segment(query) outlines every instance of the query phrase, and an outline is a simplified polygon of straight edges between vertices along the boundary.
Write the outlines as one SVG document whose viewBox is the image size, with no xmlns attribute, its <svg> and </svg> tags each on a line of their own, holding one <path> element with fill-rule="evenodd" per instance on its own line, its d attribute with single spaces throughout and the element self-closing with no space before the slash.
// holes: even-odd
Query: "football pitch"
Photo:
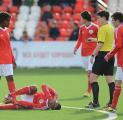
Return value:
<svg viewBox="0 0 123 120">
<path fill-rule="evenodd" d="M 92 94 L 90 98 L 84 98 L 83 95 L 87 87 L 87 80 L 86 73 L 80 68 L 52 68 L 32 69 L 28 69 L 24 68 L 26 69 L 19 69 L 15 70 L 14 75 L 15 82 L 16 84 L 16 88 L 18 89 L 25 86 L 30 85 L 36 84 L 38 87 L 38 91 L 40 91 L 40 85 L 43 84 L 47 84 L 54 88 L 57 92 L 58 93 L 60 102 L 62 106 L 62 109 L 58 111 L 54 110 L 40 111 L 42 110 L 1 110 L 0 113 L 0 120 L 105 120 L 103 119 L 111 120 L 114 114 L 109 114 L 99 110 L 95 111 L 86 109 L 83 108 L 92 100 Z M 101 107 L 100 108 L 105 106 L 109 99 L 108 87 L 103 77 L 100 77 L 99 80 L 100 90 L 100 94 L 99 99 Z M 8 90 L 5 78 L 1 78 L 0 83 L 0 102 L 2 102 L 3 98 L 8 92 Z M 117 109 L 117 120 L 123 120 L 123 93 L 122 91 L 120 98 Z M 111 119 L 108 117 L 111 116 Z"/>
</svg>

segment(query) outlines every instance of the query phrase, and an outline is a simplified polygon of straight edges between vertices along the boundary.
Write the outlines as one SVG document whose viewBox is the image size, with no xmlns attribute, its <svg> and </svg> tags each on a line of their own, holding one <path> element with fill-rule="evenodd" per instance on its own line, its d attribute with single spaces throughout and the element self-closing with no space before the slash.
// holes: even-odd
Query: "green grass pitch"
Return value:
<svg viewBox="0 0 123 120">
<path fill-rule="evenodd" d="M 80 68 L 63 69 L 65 68 L 54 69 L 43 68 L 41 69 L 19 69 L 15 70 L 14 77 L 17 89 L 18 89 L 25 86 L 34 84 L 38 85 L 38 91 L 40 91 L 40 85 L 43 84 L 47 84 L 55 88 L 59 95 L 60 103 L 61 101 L 62 106 L 79 107 L 83 107 L 82 108 L 86 105 L 91 101 L 92 96 L 92 94 L 90 98 L 84 98 L 82 97 L 84 92 L 85 92 L 87 86 L 87 82 L 86 73 Z M 69 109 L 63 108 L 59 111 L 54 111 L 48 110 L 50 111 L 30 110 L 1 110 L 0 113 L 0 120 L 101 120 L 107 118 L 107 115 L 105 114 L 93 111 L 74 109 Z M 101 106 L 102 107 L 108 102 L 109 98 L 108 87 L 103 77 L 100 77 L 99 80 L 100 90 L 100 94 L 99 98 Z M 2 102 L 4 96 L 7 94 L 8 90 L 5 78 L 0 79 L 0 102 Z M 121 92 L 121 94 L 117 109 L 118 119 L 116 120 L 123 120 L 123 95 Z"/>
</svg>

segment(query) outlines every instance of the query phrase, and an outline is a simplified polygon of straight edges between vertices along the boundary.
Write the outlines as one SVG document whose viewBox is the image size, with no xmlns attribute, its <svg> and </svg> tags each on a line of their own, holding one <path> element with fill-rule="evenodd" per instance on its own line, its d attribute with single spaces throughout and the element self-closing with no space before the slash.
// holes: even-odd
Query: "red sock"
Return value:
<svg viewBox="0 0 123 120">
<path fill-rule="evenodd" d="M 7 80 L 8 86 L 10 93 L 14 93 L 15 91 L 15 84 L 13 80 Z M 14 95 L 12 95 L 13 101 L 16 101 L 16 96 Z"/>
<path fill-rule="evenodd" d="M 8 86 L 8 90 L 9 88 L 10 93 L 15 92 L 15 84 L 13 80 L 7 80 Z"/>
<path fill-rule="evenodd" d="M 29 94 L 30 92 L 30 87 L 28 86 L 29 87 L 25 87 L 18 90 L 13 93 L 16 95 Z"/>
<path fill-rule="evenodd" d="M 115 86 L 115 90 L 114 91 L 112 103 L 111 107 L 115 109 L 117 105 L 118 101 L 121 91 L 121 86 Z"/>
<path fill-rule="evenodd" d="M 89 94 L 91 92 L 91 88 L 90 79 L 90 74 L 88 74 L 88 90 L 87 90 Z"/>
<path fill-rule="evenodd" d="M 12 104 L 2 104 L 4 105 L 0 105 L 0 110 L 13 110 L 18 108 L 16 105 Z"/>
</svg>

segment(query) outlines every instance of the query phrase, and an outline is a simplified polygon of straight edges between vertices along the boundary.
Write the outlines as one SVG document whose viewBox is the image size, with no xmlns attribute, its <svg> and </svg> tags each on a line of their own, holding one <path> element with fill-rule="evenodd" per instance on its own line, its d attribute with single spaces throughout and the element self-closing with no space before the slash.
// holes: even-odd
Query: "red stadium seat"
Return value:
<svg viewBox="0 0 123 120">
<path fill-rule="evenodd" d="M 60 29 L 65 28 L 63 29 L 67 29 L 71 27 L 71 24 L 67 21 L 61 21 L 60 25 L 59 26 Z"/>
<path fill-rule="evenodd" d="M 85 0 L 76 0 L 75 8 L 83 8 L 84 6 L 84 4 Z"/>
<path fill-rule="evenodd" d="M 76 21 L 80 21 L 81 19 L 81 18 L 80 14 L 74 14 L 73 16 L 73 20 Z"/>
<path fill-rule="evenodd" d="M 60 37 L 67 37 L 67 30 L 63 28 L 61 29 L 60 30 Z"/>
<path fill-rule="evenodd" d="M 65 21 L 70 21 L 72 17 L 70 13 L 65 13 L 67 14 L 62 14 L 62 21 L 67 20 Z"/>
<path fill-rule="evenodd" d="M 83 7 L 75 7 L 74 12 L 74 14 L 78 14 L 79 12 L 79 14 L 83 11 Z"/>
<path fill-rule="evenodd" d="M 85 10 L 90 12 L 93 13 L 94 13 L 94 8 L 91 6 L 86 6 L 88 7 L 84 8 L 84 12 Z"/>
<path fill-rule="evenodd" d="M 53 6 L 52 8 L 52 12 L 55 13 L 60 13 L 61 15 L 62 11 L 62 8 L 59 6 Z"/>
<path fill-rule="evenodd" d="M 73 11 L 72 7 L 68 6 L 67 6 L 65 7 L 64 7 L 63 11 L 65 12 L 63 13 L 68 13 L 72 14 L 73 12 Z"/>
<path fill-rule="evenodd" d="M 9 6 L 11 4 L 11 0 L 3 0 L 4 5 Z"/>
<path fill-rule="evenodd" d="M 58 13 L 54 13 L 53 15 L 55 20 L 58 21 L 61 19 L 60 14 Z"/>
<path fill-rule="evenodd" d="M 16 13 L 17 15 L 18 11 L 18 7 L 16 6 L 11 6 L 13 7 L 9 8 L 9 12 L 12 13 Z"/>
<path fill-rule="evenodd" d="M 4 6 L 0 6 L 0 11 L 7 11 L 7 7 Z"/>
</svg>

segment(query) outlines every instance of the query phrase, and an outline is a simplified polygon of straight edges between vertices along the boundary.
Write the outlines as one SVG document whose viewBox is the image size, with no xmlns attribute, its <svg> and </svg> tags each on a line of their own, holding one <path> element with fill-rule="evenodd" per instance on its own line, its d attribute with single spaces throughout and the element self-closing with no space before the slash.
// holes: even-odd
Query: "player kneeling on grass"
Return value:
<svg viewBox="0 0 123 120">
<path fill-rule="evenodd" d="M 13 93 L 11 93 L 7 96 L 9 97 L 5 97 L 4 102 L 5 103 L 7 104 L 1 104 L 0 107 L 1 110 L 12 109 L 33 109 L 48 110 L 48 109 L 55 110 L 60 110 L 61 108 L 61 106 L 58 101 L 58 96 L 54 89 L 46 85 L 42 85 L 41 88 L 42 88 L 42 92 L 37 92 L 37 87 L 35 86 L 29 86 L 22 88 L 18 90 Z M 19 101 L 12 101 L 11 96 L 13 96 L 14 95 L 16 96 L 21 95 L 21 100 Z"/>
<path fill-rule="evenodd" d="M 116 53 L 117 55 L 117 66 L 118 64 L 115 78 L 115 88 L 113 96 L 113 98 L 111 106 L 106 109 L 109 111 L 115 111 L 115 109 L 117 105 L 118 101 L 121 91 L 121 87 L 123 80 L 123 59 L 122 61 L 123 55 L 123 14 L 121 12 L 117 12 L 113 14 L 112 17 L 112 22 L 116 29 L 115 34 L 115 45 L 114 49 L 105 56 L 105 60 L 108 62 Z"/>
</svg>

